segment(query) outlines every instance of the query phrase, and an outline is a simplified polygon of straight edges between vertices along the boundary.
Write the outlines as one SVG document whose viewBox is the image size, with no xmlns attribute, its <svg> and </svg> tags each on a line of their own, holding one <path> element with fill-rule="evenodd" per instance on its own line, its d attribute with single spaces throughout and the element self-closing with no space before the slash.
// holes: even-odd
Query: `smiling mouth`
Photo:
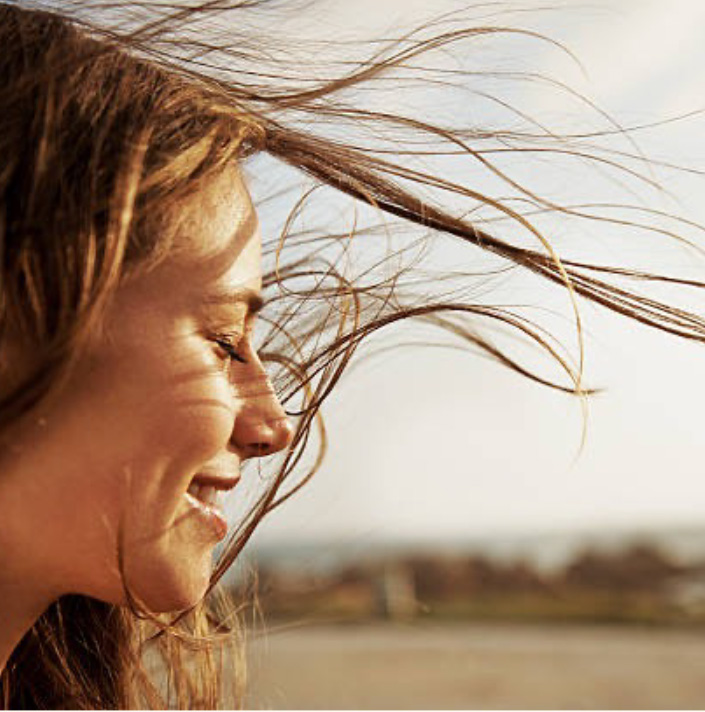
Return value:
<svg viewBox="0 0 705 712">
<path fill-rule="evenodd" d="M 204 474 L 198 474 L 192 480 L 184 496 L 189 509 L 189 515 L 194 514 L 204 524 L 210 527 L 215 535 L 217 540 L 221 540 L 227 535 L 228 525 L 222 506 L 222 492 L 233 489 L 239 481 L 239 476 L 232 477 Z"/>
</svg>

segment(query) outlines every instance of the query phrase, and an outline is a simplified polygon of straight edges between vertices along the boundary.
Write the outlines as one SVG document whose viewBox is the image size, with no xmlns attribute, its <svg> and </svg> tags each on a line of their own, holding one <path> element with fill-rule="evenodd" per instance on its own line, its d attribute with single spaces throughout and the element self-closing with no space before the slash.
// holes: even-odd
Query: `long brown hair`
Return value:
<svg viewBox="0 0 705 712">
<path fill-rule="evenodd" d="M 645 220 L 626 220 L 552 202 L 513 179 L 479 147 L 492 140 L 510 152 L 548 151 L 566 153 L 599 165 L 608 163 L 639 181 L 645 176 L 619 163 L 620 154 L 591 148 L 579 137 L 560 136 L 536 124 L 524 131 L 441 125 L 412 116 L 364 108 L 354 90 L 403 71 L 420 75 L 419 57 L 479 37 L 532 34 L 513 29 L 458 24 L 457 16 L 447 26 L 432 24 L 374 50 L 367 59 L 333 77 L 315 78 L 296 85 L 279 65 L 272 78 L 257 64 L 267 53 L 245 30 L 222 41 L 196 39 L 184 29 L 192 19 L 221 18 L 235 28 L 244 13 L 267 3 L 209 1 L 181 9 L 141 3 L 128 4 L 144 14 L 107 29 L 87 20 L 90 3 L 72 3 L 73 20 L 52 12 L 0 5 L 0 261 L 0 340 L 30 346 L 35 357 L 17 375 L 9 358 L 0 363 L 13 377 L 0 383 L 0 425 L 5 431 L 61 386 L 120 282 L 134 270 L 145 269 L 169 256 L 169 219 L 183 199 L 229 164 L 263 152 L 309 176 L 314 184 L 296 203 L 280 234 L 267 247 L 273 264 L 263 283 L 269 294 L 268 330 L 260 353 L 275 369 L 274 380 L 289 413 L 298 419 L 294 441 L 266 488 L 233 533 L 214 570 L 209 599 L 170 621 L 146 611 L 134 600 L 124 609 L 77 595 L 60 598 L 40 618 L 12 654 L 1 680 L 4 706 L 48 708 L 219 707 L 223 693 L 219 672 L 225 643 L 232 641 L 237 656 L 240 627 L 225 594 L 216 585 L 264 517 L 303 485 L 319 465 L 326 447 L 320 409 L 360 345 L 383 328 L 410 319 L 439 328 L 519 373 L 551 387 L 584 396 L 579 298 L 585 298 L 643 323 L 688 339 L 705 341 L 705 322 L 698 314 L 635 291 L 628 280 L 702 288 L 697 281 L 561 257 L 530 215 L 544 211 L 613 226 L 626 222 L 639 229 L 683 238 L 676 217 L 663 228 L 654 211 L 642 210 Z M 473 299 L 469 270 L 458 269 L 455 279 L 430 280 L 413 267 L 434 236 L 449 236 L 564 288 L 573 312 L 579 344 L 575 363 L 543 330 L 517 310 Z M 424 232 L 419 244 L 410 237 L 387 259 L 381 234 L 371 226 L 316 235 L 294 230 L 297 219 L 322 185 L 398 222 L 386 225 L 388 236 L 399 225 L 416 226 Z M 445 153 L 467 157 L 517 193 L 513 200 L 485 194 L 477 187 L 422 167 L 413 159 Z M 522 363 L 478 328 L 482 321 L 520 333 L 560 367 L 556 379 Z M 347 276 L 343 264 L 353 236 L 375 256 L 356 280 Z M 169 674 L 166 690 L 155 682 L 143 657 L 147 640 L 157 647 Z M 231 704 L 242 703 L 242 658 L 227 663 L 236 687 Z M 311 441 L 317 450 L 311 463 L 303 455 Z M 512 225 L 537 245 L 513 238 Z M 332 129 L 341 124 L 352 132 L 342 139 Z M 298 477 L 285 492 L 282 485 L 296 468 Z M 404 267 L 382 269 L 405 259 Z"/>
</svg>

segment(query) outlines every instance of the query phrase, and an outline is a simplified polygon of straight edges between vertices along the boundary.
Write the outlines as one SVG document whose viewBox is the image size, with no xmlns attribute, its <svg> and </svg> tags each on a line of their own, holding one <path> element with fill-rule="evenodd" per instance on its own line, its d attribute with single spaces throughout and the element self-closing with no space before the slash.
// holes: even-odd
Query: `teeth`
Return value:
<svg viewBox="0 0 705 712">
<path fill-rule="evenodd" d="M 198 495 L 198 498 L 205 503 L 211 505 L 217 505 L 217 491 L 215 487 L 211 486 L 202 486 Z"/>
<path fill-rule="evenodd" d="M 203 503 L 214 507 L 218 505 L 218 491 L 214 486 L 199 485 L 193 481 L 188 488 L 187 492 Z"/>
</svg>

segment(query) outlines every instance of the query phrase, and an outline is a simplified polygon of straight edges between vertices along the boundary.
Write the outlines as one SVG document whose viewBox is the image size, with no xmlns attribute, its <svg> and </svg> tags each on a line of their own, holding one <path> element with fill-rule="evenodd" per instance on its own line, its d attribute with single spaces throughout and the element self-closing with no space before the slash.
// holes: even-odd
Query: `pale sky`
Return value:
<svg viewBox="0 0 705 712">
<path fill-rule="evenodd" d="M 584 307 L 590 336 L 587 346 L 590 382 L 608 389 L 591 401 L 588 436 L 584 451 L 576 459 L 582 415 L 577 401 L 537 386 L 484 359 L 454 352 L 404 350 L 361 370 L 341 385 L 326 411 L 332 444 L 324 467 L 300 494 L 263 524 L 256 541 L 267 543 L 316 540 L 363 544 L 380 539 L 431 539 L 567 530 L 705 524 L 705 475 L 701 407 L 705 386 L 705 351 L 702 345 L 684 343 L 591 307 Z M 654 0 L 593 1 L 568 12 L 544 13 L 528 21 L 568 45 L 582 61 L 588 77 L 550 48 L 538 49 L 525 60 L 530 71 L 552 72 L 591 96 L 626 123 L 654 120 L 705 107 L 705 45 L 702 41 L 705 6 L 700 0 L 661 2 Z M 682 123 L 641 144 L 647 152 L 705 167 L 703 119 Z M 455 7 L 451 2 L 387 2 L 388 18 L 375 20 L 379 2 L 322 3 L 332 9 L 317 20 L 335 27 L 364 19 L 370 28 L 410 6 L 418 13 Z M 676 179 L 689 218 L 705 221 L 702 179 Z M 526 95 L 526 111 L 537 114 L 547 109 L 540 95 Z M 694 269 L 703 277 L 705 262 Z"/>
</svg>

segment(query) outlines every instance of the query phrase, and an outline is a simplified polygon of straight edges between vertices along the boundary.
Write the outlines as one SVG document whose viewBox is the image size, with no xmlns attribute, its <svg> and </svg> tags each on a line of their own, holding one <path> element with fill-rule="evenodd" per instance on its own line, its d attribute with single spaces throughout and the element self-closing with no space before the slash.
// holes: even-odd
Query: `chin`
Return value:
<svg viewBox="0 0 705 712">
<path fill-rule="evenodd" d="M 131 594 L 152 613 L 176 612 L 193 607 L 203 599 L 209 586 L 212 567 L 212 554 L 209 552 L 196 558 L 183 556 L 178 558 L 173 557 L 157 559 L 142 558 L 127 569 L 127 583 Z"/>
<path fill-rule="evenodd" d="M 208 588 L 209 576 L 197 579 L 182 580 L 172 582 L 163 580 L 158 582 L 151 581 L 145 586 L 135 586 L 131 587 L 131 593 L 138 597 L 138 602 L 146 607 L 152 613 L 164 613 L 177 612 L 191 608 L 199 603 L 203 598 Z"/>
</svg>

